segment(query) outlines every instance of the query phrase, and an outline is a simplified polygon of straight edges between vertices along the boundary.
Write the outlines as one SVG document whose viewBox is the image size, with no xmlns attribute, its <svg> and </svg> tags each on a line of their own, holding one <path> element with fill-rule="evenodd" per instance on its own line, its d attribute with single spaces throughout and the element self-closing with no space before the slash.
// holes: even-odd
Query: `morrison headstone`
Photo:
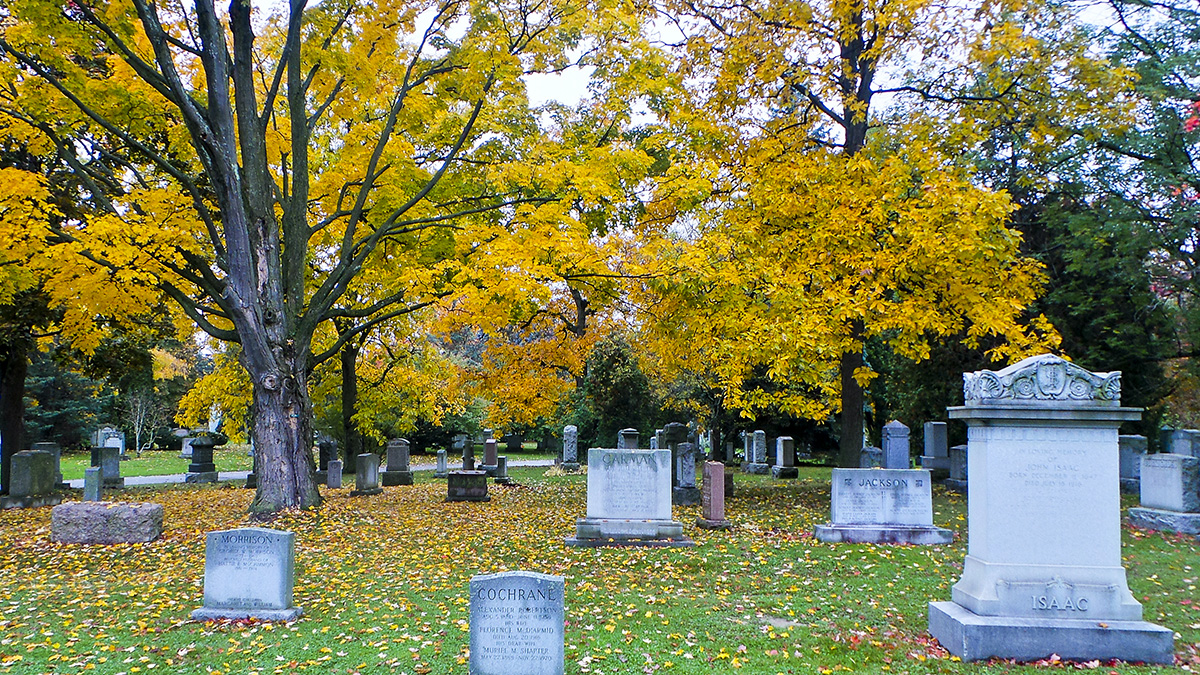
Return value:
<svg viewBox="0 0 1200 675">
<path fill-rule="evenodd" d="M 292 532 L 260 528 L 240 528 L 208 533 L 206 542 L 204 586 L 204 606 L 190 614 L 194 620 L 239 619 L 255 618 L 264 621 L 293 621 L 302 614 L 302 609 L 293 606 L 294 564 L 294 548 L 295 536 Z"/>
<path fill-rule="evenodd" d="M 564 668 L 564 578 L 527 571 L 516 571 L 471 577 L 470 586 L 470 648 L 469 671 L 472 675 L 563 675 Z"/>
<path fill-rule="evenodd" d="M 1002 370 L 964 373 L 964 406 L 949 409 L 950 417 L 968 423 L 968 548 L 961 579 L 952 587 L 952 601 L 929 603 L 929 631 L 947 650 L 967 662 L 997 657 L 1027 662 L 1055 655 L 1066 660 L 1110 660 L 1173 663 L 1173 631 L 1142 620 L 1142 608 L 1130 592 L 1121 558 L 1121 521 L 1118 462 L 1118 429 L 1122 422 L 1139 420 L 1142 410 L 1120 407 L 1120 372 L 1094 373 L 1049 354 L 1025 359 Z"/>
<path fill-rule="evenodd" d="M 683 536 L 681 523 L 672 520 L 671 503 L 671 453 L 668 449 L 650 450 L 624 450 L 591 448 L 589 452 L 587 483 L 587 517 L 576 520 L 576 536 L 566 539 L 566 544 L 572 546 L 662 546 L 681 547 L 695 545 Z"/>
</svg>

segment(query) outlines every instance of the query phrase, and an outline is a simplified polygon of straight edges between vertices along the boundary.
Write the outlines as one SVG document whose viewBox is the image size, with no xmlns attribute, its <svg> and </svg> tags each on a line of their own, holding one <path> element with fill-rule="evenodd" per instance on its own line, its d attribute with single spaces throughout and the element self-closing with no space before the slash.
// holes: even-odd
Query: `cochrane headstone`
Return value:
<svg viewBox="0 0 1200 675">
<path fill-rule="evenodd" d="M 1194 535 L 1200 534 L 1200 459 L 1184 455 L 1162 453 L 1146 456 L 1141 460 L 1140 479 L 1141 507 L 1129 509 L 1129 518 L 1132 525 L 1155 530 L 1165 530 Z"/>
<path fill-rule="evenodd" d="M 884 425 L 882 431 L 883 469 L 907 469 L 911 468 L 910 453 L 910 431 L 907 426 L 897 420 L 893 420 Z"/>
<path fill-rule="evenodd" d="M 387 463 L 386 470 L 381 473 L 382 485 L 387 486 L 404 486 L 413 485 L 413 476 L 410 466 L 410 449 L 409 442 L 404 438 L 390 440 L 387 445 Z"/>
<path fill-rule="evenodd" d="M 487 438 L 484 443 L 484 458 L 483 462 L 478 468 L 486 473 L 489 477 L 494 477 L 496 472 L 498 452 L 497 441 L 493 438 Z"/>
<path fill-rule="evenodd" d="M 930 471 L 935 480 L 945 478 L 949 475 L 950 463 L 948 452 L 948 425 L 944 422 L 926 422 L 923 429 L 924 433 L 924 454 L 920 457 L 921 467 Z"/>
<path fill-rule="evenodd" d="M 950 417 L 968 423 L 968 550 L 961 579 L 952 587 L 952 601 L 929 604 L 929 631 L 948 651 L 968 662 L 995 657 L 1029 661 L 1056 655 L 1065 660 L 1109 660 L 1173 663 L 1173 631 L 1142 621 L 1142 608 L 1130 592 L 1121 559 L 1118 428 L 1122 422 L 1140 419 L 1141 410 L 1120 407 L 1120 372 L 1093 373 L 1051 354 L 1026 359 L 999 371 L 982 371 L 964 374 L 964 406 L 949 409 Z"/>
<path fill-rule="evenodd" d="M 1148 441 L 1144 436 L 1136 435 L 1120 435 L 1119 440 L 1119 465 L 1121 490 L 1125 492 L 1140 492 L 1140 474 L 1142 459 L 1147 455 Z"/>
<path fill-rule="evenodd" d="M 470 583 L 470 649 L 469 672 L 473 675 L 562 675 L 564 671 L 564 595 L 565 585 L 563 577 L 523 571 L 474 576 Z"/>
<path fill-rule="evenodd" d="M 29 508 L 59 504 L 62 500 L 61 496 L 55 492 L 55 482 L 53 458 L 50 452 L 25 450 L 15 453 L 11 458 L 9 494 L 0 499 L 0 508 Z"/>
<path fill-rule="evenodd" d="M 578 471 L 580 467 L 577 454 L 578 430 L 575 425 L 566 425 L 563 431 L 563 458 L 561 468 L 565 471 Z"/>
<path fill-rule="evenodd" d="M 379 456 L 373 453 L 362 453 L 357 456 L 356 463 L 356 476 L 355 489 L 350 492 L 351 496 L 377 495 L 383 492 L 378 482 L 379 472 Z"/>
<path fill-rule="evenodd" d="M 953 532 L 933 525 L 931 475 L 924 469 L 833 469 L 831 500 L 831 524 L 816 527 L 815 535 L 820 541 L 833 542 L 921 544 L 947 544 L 953 541 Z"/>
<path fill-rule="evenodd" d="M 777 479 L 794 479 L 798 477 L 798 470 L 795 465 L 796 456 L 794 439 L 789 436 L 781 436 L 776 439 L 775 460 L 771 470 L 772 476 Z"/>
<path fill-rule="evenodd" d="M 701 491 L 696 486 L 695 453 L 695 446 L 691 443 L 680 443 L 676 459 L 677 477 L 677 486 L 672 489 L 672 503 L 676 505 L 692 505 L 701 503 Z"/>
<path fill-rule="evenodd" d="M 294 548 L 295 536 L 292 532 L 260 528 L 240 528 L 207 533 L 206 544 L 204 587 L 204 606 L 190 614 L 194 620 L 239 619 L 255 618 L 264 621 L 293 621 L 302 614 L 302 609 L 293 606 L 294 564 Z"/>
<path fill-rule="evenodd" d="M 757 430 L 752 435 L 747 435 L 747 462 L 743 468 L 746 473 L 764 475 L 770 472 L 770 467 L 767 463 L 766 452 L 766 436 L 765 431 Z"/>
<path fill-rule="evenodd" d="M 725 516 L 725 478 L 726 474 L 724 465 L 718 462 L 706 461 L 703 466 L 701 516 L 697 518 L 696 525 L 703 529 L 728 529 L 732 526 Z"/>
<path fill-rule="evenodd" d="M 32 444 L 31 450 L 36 451 L 44 451 L 50 453 L 53 459 L 55 489 L 66 489 L 70 487 L 63 479 L 61 471 L 61 459 L 62 447 L 56 442 L 40 442 Z"/>
<path fill-rule="evenodd" d="M 687 547 L 695 544 L 683 536 L 681 524 L 671 518 L 671 452 L 665 449 L 653 450 L 624 450 L 591 448 L 588 455 L 587 494 L 587 517 L 576 520 L 576 536 L 565 540 L 568 546 L 656 546 Z"/>
<path fill-rule="evenodd" d="M 483 471 L 451 471 L 448 476 L 447 483 L 447 495 L 446 502 L 470 501 L 475 502 L 486 502 L 492 500 L 488 493 L 487 474 Z"/>
<path fill-rule="evenodd" d="M 434 477 L 437 478 L 444 478 L 448 476 L 448 472 L 447 453 L 445 449 L 441 449 L 437 451 L 437 462 Z"/>
</svg>

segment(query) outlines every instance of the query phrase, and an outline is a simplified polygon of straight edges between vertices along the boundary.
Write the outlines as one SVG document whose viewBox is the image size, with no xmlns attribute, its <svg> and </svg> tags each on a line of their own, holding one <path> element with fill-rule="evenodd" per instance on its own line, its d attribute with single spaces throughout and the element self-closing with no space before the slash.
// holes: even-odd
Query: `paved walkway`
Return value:
<svg viewBox="0 0 1200 675">
<path fill-rule="evenodd" d="M 185 474 L 176 474 L 149 476 L 133 476 L 125 477 L 125 486 L 154 485 L 180 483 L 185 482 Z M 554 464 L 554 460 L 542 459 L 536 460 L 515 460 L 508 463 L 508 467 L 548 467 Z M 249 471 L 230 471 L 228 472 L 219 472 L 219 480 L 245 480 Z M 413 464 L 410 468 L 414 471 L 432 471 L 436 470 L 436 464 Z M 82 489 L 84 482 L 83 478 L 67 481 L 71 488 Z"/>
</svg>

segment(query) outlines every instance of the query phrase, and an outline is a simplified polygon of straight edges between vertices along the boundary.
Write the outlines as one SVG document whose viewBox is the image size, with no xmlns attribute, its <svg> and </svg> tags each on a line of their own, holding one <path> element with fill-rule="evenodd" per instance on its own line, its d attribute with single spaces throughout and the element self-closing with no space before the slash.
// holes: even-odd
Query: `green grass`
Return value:
<svg viewBox="0 0 1200 675">
<path fill-rule="evenodd" d="M 166 507 L 166 534 L 158 543 L 104 547 L 66 546 L 48 543 L 49 508 L 0 512 L 0 673 L 262 673 L 466 673 L 468 581 L 477 574 L 522 568 L 566 577 L 566 673 L 623 673 L 1038 673 L 1047 668 L 1009 663 L 962 664 L 925 636 L 927 601 L 948 599 L 965 555 L 965 498 L 935 490 L 935 521 L 961 535 L 951 546 L 919 547 L 823 544 L 809 536 L 828 517 L 828 469 L 804 468 L 798 482 L 740 475 L 727 511 L 736 528 L 724 533 L 692 528 L 699 507 L 675 507 L 675 515 L 698 545 L 690 549 L 573 549 L 561 544 L 586 506 L 585 476 L 544 477 L 544 469 L 513 469 L 521 487 L 493 487 L 490 503 L 444 503 L 445 484 L 420 471 L 413 487 L 391 487 L 375 497 L 349 497 L 349 489 L 325 490 L 326 502 L 317 512 L 288 514 L 270 525 L 297 533 L 295 602 L 306 614 L 293 624 L 201 624 L 187 617 L 202 601 L 204 533 L 242 525 L 252 492 L 228 484 L 127 490 L 125 499 L 157 501 Z M 1200 547 L 1195 539 L 1123 529 L 1129 584 L 1144 607 L 1145 618 L 1177 630 L 1176 653 L 1192 670 L 1200 667 L 1200 607 L 1195 603 Z M 1179 673 L 1181 669 L 1100 663 L 1102 673 Z"/>
<path fill-rule="evenodd" d="M 121 462 L 121 475 L 125 477 L 163 475 L 186 473 L 190 459 L 181 458 L 178 451 L 152 450 L 143 452 L 141 458 L 136 458 L 130 452 L 130 459 Z M 252 458 L 247 455 L 249 445 L 231 445 L 231 446 L 214 449 L 214 461 L 219 471 L 247 471 L 251 469 Z M 84 470 L 90 466 L 90 453 L 71 452 L 62 454 L 61 469 L 65 480 L 83 479 Z"/>
</svg>

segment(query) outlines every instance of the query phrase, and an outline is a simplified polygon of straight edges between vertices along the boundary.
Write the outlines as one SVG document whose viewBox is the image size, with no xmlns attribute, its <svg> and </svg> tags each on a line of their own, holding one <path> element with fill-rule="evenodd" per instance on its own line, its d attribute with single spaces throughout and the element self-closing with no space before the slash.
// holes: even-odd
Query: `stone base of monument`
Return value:
<svg viewBox="0 0 1200 675">
<path fill-rule="evenodd" d="M 317 470 L 315 473 L 315 478 L 318 485 L 327 485 L 328 481 L 328 470 Z"/>
<path fill-rule="evenodd" d="M 748 474 L 763 475 L 770 473 L 770 466 L 764 463 L 745 463 L 742 468 L 743 472 Z"/>
<path fill-rule="evenodd" d="M 184 483 L 213 483 L 218 482 L 218 472 L 213 471 L 211 472 L 203 472 L 189 473 L 185 474 Z"/>
<path fill-rule="evenodd" d="M 448 477 L 449 473 L 448 471 L 443 472 L 439 471 L 435 471 L 433 475 L 434 478 L 442 479 Z"/>
<path fill-rule="evenodd" d="M 233 609 L 199 608 L 192 611 L 191 618 L 197 621 L 240 620 L 251 619 L 267 622 L 288 622 L 297 620 L 303 613 L 301 608 L 292 608 L 280 610 L 268 609 Z"/>
<path fill-rule="evenodd" d="M 42 494 L 44 495 L 24 496 L 6 496 L 0 497 L 0 509 L 31 508 L 56 505 L 62 503 L 62 496 L 55 494 Z"/>
<path fill-rule="evenodd" d="M 448 473 L 447 490 L 446 502 L 466 501 L 485 502 L 492 500 L 488 494 L 487 475 L 482 471 L 452 471 Z"/>
<path fill-rule="evenodd" d="M 411 471 L 384 471 L 379 474 L 382 486 L 406 486 L 413 485 L 413 475 Z"/>
<path fill-rule="evenodd" d="M 58 543 L 93 544 L 142 543 L 156 540 L 161 537 L 163 530 L 163 505 L 150 503 L 101 502 L 71 502 L 56 506 L 51 513 L 51 540 Z"/>
<path fill-rule="evenodd" d="M 576 536 L 565 539 L 565 545 L 577 547 L 690 547 L 695 545 L 693 541 L 683 536 L 681 522 L 670 520 L 657 520 L 578 518 L 576 526 Z"/>
<path fill-rule="evenodd" d="M 1189 513 L 1142 507 L 1130 508 L 1128 514 L 1130 523 L 1134 526 L 1158 531 L 1163 530 L 1192 535 L 1200 535 L 1200 513 Z"/>
<path fill-rule="evenodd" d="M 253 473 L 248 474 L 244 486 L 245 489 L 257 489 L 257 479 L 256 474 L 252 472 Z"/>
<path fill-rule="evenodd" d="M 798 470 L 796 467 L 774 466 L 771 469 L 771 475 L 777 479 L 794 479 L 798 478 Z"/>
<path fill-rule="evenodd" d="M 498 485 L 514 485 L 515 483 L 511 476 L 498 476 L 493 479 L 494 483 Z"/>
<path fill-rule="evenodd" d="M 1120 478 L 1120 488 L 1122 492 L 1138 494 L 1140 491 L 1140 480 L 1135 478 L 1134 479 Z"/>
<path fill-rule="evenodd" d="M 1123 661 L 1170 664 L 1174 662 L 1172 630 L 1144 621 L 1049 619 L 985 616 L 978 615 L 955 603 L 943 601 L 929 603 L 928 620 L 929 632 L 947 651 L 965 661 L 978 661 L 995 657 L 1023 661 L 1036 661 L 1056 654 L 1061 659 L 1074 661 L 1119 659 Z"/>
<path fill-rule="evenodd" d="M 495 477 L 497 469 L 496 465 L 481 464 L 475 468 L 477 469 L 475 470 L 482 471 L 489 477 Z"/>
<path fill-rule="evenodd" d="M 940 483 L 950 491 L 960 494 L 967 494 L 968 481 L 962 480 L 947 478 Z"/>
<path fill-rule="evenodd" d="M 925 545 L 948 544 L 953 542 L 953 532 L 948 529 L 932 526 L 898 526 L 866 524 L 826 524 L 815 527 L 815 535 L 818 540 L 829 543 L 860 543 Z"/>
<path fill-rule="evenodd" d="M 725 530 L 729 529 L 733 526 L 729 520 L 711 520 L 700 517 L 698 517 L 695 522 L 696 526 L 702 529 L 713 530 Z"/>
<path fill-rule="evenodd" d="M 372 488 L 367 488 L 362 490 L 356 489 L 351 490 L 350 495 L 353 496 L 366 496 L 375 495 L 383 493 L 383 488 L 377 486 Z"/>
<path fill-rule="evenodd" d="M 693 505 L 701 503 L 701 492 L 699 488 L 693 487 L 676 487 L 672 489 L 672 505 Z"/>
</svg>

